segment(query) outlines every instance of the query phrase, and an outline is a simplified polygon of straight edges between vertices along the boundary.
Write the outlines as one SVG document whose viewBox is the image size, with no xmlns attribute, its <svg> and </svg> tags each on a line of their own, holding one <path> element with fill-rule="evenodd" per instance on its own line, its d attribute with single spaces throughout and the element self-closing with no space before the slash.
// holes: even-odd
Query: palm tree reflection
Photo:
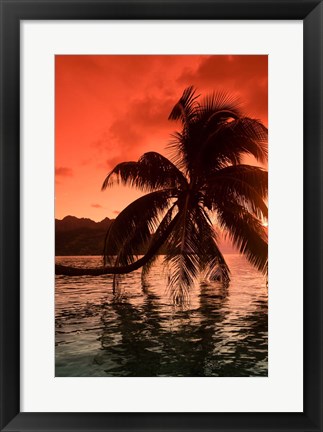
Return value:
<svg viewBox="0 0 323 432">
<path fill-rule="evenodd" d="M 156 294 L 147 291 L 144 303 L 135 305 L 126 299 L 110 303 L 110 314 L 102 314 L 103 331 L 101 339 L 101 346 L 109 365 L 105 370 L 107 376 L 118 376 L 122 375 L 133 376 L 234 376 L 267 375 L 267 306 L 265 302 L 259 302 L 255 311 L 235 322 L 230 321 L 230 311 L 228 305 L 229 292 L 219 285 L 215 287 L 208 284 L 201 284 L 198 308 L 190 310 L 170 310 L 166 315 L 161 300 Z M 233 341 L 232 334 L 236 335 Z M 236 326 L 235 332 L 232 327 Z"/>
</svg>

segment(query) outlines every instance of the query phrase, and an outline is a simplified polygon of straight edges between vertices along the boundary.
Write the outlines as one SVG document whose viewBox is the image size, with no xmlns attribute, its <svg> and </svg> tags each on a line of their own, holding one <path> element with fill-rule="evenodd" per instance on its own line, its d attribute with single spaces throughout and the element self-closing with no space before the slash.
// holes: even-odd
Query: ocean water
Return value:
<svg viewBox="0 0 323 432">
<path fill-rule="evenodd" d="M 191 290 L 189 304 L 184 307 L 174 307 L 166 289 L 167 277 L 159 261 L 152 269 L 146 284 L 142 286 L 140 270 L 122 277 L 117 296 L 112 293 L 112 275 L 96 277 L 86 276 L 78 277 L 56 276 L 55 301 L 55 376 L 60 377 L 87 377 L 94 376 L 109 377 L 132 376 L 143 377 L 184 376 L 197 377 L 210 376 L 231 377 L 268 376 L 268 297 L 266 281 L 263 275 L 252 268 L 244 258 L 238 255 L 226 255 L 226 259 L 231 271 L 231 282 L 229 288 L 223 288 L 220 284 L 200 282 Z M 100 257 L 56 257 L 56 263 L 75 266 L 96 266 L 101 264 Z"/>
</svg>

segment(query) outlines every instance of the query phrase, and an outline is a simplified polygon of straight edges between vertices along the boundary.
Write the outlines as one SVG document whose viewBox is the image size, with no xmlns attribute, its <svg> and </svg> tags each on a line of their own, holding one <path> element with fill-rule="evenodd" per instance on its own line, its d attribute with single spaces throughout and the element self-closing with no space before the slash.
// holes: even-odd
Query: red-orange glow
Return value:
<svg viewBox="0 0 323 432">
<path fill-rule="evenodd" d="M 267 124 L 268 108 L 268 69 L 267 56 L 204 56 L 200 55 L 188 56 L 100 56 L 58 55 L 55 61 L 55 92 L 56 174 L 56 218 L 60 219 L 69 214 L 79 217 L 88 217 L 97 221 L 106 217 L 113 218 L 131 201 L 142 194 L 127 188 L 115 188 L 101 192 L 101 185 L 108 172 L 119 162 L 129 160 L 137 160 L 142 153 L 153 150 L 167 155 L 165 149 L 171 133 L 181 126 L 167 120 L 169 113 L 187 86 L 192 85 L 203 95 L 219 90 L 224 90 L 236 95 L 241 99 L 246 114 Z"/>
</svg>

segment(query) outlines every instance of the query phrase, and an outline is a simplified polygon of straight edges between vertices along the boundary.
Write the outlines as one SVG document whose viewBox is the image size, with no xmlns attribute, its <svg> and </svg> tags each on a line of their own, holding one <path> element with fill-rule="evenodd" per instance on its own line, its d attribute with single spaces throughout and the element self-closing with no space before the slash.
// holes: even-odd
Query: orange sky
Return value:
<svg viewBox="0 0 323 432">
<path fill-rule="evenodd" d="M 171 133 L 180 128 L 180 124 L 168 121 L 168 115 L 186 87 L 193 84 L 202 96 L 213 91 L 224 90 L 238 95 L 243 103 L 245 113 L 251 117 L 261 119 L 267 126 L 268 106 L 268 71 L 267 56 L 176 56 L 109 56 L 101 56 L 57 55 L 55 61 L 55 135 L 56 157 L 56 218 L 61 219 L 67 215 L 90 218 L 96 221 L 102 220 L 107 216 L 112 219 L 130 202 L 141 194 L 128 188 L 118 187 L 101 192 L 101 186 L 106 175 L 119 162 L 138 159 L 145 151 L 158 151 L 167 156 L 165 149 Z"/>
</svg>

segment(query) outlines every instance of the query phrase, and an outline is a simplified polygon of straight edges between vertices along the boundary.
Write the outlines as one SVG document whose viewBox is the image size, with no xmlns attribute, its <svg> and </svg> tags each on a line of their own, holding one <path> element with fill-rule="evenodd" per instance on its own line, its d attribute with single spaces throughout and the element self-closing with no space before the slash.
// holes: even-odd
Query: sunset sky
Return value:
<svg viewBox="0 0 323 432">
<path fill-rule="evenodd" d="M 224 90 L 239 97 L 248 116 L 259 119 L 267 125 L 268 117 L 268 71 L 267 56 L 204 56 L 200 55 L 188 56 L 110 56 L 102 56 L 57 55 L 55 61 L 55 89 L 56 207 L 56 218 L 61 219 L 67 215 L 90 218 L 98 222 L 106 217 L 113 218 L 128 204 L 142 193 L 122 187 L 117 187 L 101 192 L 101 186 L 107 174 L 119 162 L 136 160 L 146 151 L 157 151 L 167 156 L 166 146 L 173 132 L 180 129 L 180 123 L 168 121 L 168 115 L 186 87 L 193 85 L 202 96 L 213 91 Z"/>
</svg>

